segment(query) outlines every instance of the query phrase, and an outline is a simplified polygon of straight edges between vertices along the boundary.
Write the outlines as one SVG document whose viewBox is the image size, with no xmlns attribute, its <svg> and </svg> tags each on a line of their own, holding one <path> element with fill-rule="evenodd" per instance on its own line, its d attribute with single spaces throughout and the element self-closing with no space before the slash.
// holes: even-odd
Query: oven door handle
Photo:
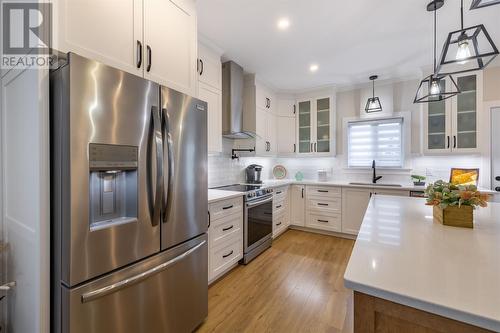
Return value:
<svg viewBox="0 0 500 333">
<path fill-rule="evenodd" d="M 264 200 L 260 200 L 255 202 L 251 202 L 246 204 L 247 208 L 251 208 L 265 203 L 272 202 L 273 198 L 271 197 L 269 197 Z"/>
</svg>

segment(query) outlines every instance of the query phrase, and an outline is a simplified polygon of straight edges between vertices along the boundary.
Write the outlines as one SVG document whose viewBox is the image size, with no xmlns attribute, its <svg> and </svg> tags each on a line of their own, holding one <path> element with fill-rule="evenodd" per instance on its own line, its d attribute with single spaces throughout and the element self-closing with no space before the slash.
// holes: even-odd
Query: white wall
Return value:
<svg viewBox="0 0 500 333">
<path fill-rule="evenodd" d="M 317 171 L 322 168 L 328 171 L 331 179 L 342 181 L 368 181 L 372 178 L 370 171 L 358 171 L 348 170 L 343 167 L 344 151 L 343 118 L 359 117 L 364 110 L 364 99 L 371 90 L 371 86 L 367 84 L 349 89 L 343 89 L 336 92 L 337 134 L 337 157 L 321 158 L 256 158 L 248 157 L 242 158 L 239 162 L 230 160 L 230 153 L 225 148 L 225 154 L 217 157 L 209 157 L 209 184 L 221 185 L 240 182 L 244 181 L 244 167 L 255 162 L 264 166 L 263 177 L 272 178 L 272 167 L 278 164 L 282 164 L 289 170 L 289 178 L 293 178 L 297 171 L 301 171 L 307 179 L 317 179 Z M 486 144 L 481 154 L 469 155 L 437 156 L 425 156 L 421 155 L 422 147 L 422 111 L 420 105 L 412 103 L 419 81 L 415 79 L 396 82 L 382 82 L 376 86 L 376 95 L 379 90 L 392 99 L 392 112 L 411 112 L 411 131 L 410 170 L 400 171 L 379 170 L 385 182 L 410 183 L 410 174 L 420 174 L 428 177 L 428 183 L 439 179 L 448 180 L 450 171 L 452 167 L 473 168 L 481 168 L 480 186 L 490 188 L 489 163 L 489 130 L 482 131 Z M 495 98 L 500 99 L 500 67 L 494 67 L 486 70 L 484 76 L 485 98 Z M 488 121 L 486 117 L 481 128 L 488 127 Z M 332 89 L 326 90 L 322 89 L 321 94 Z"/>
</svg>

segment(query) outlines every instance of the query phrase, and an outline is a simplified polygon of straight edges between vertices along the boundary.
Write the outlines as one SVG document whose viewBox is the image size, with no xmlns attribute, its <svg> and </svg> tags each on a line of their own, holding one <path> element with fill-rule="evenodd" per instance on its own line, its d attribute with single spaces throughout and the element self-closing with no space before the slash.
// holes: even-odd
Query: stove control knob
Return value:
<svg viewBox="0 0 500 333">
<path fill-rule="evenodd" d="M 500 187 L 496 187 L 495 190 L 498 192 L 500 192 Z"/>
<path fill-rule="evenodd" d="M 498 176 L 494 179 L 496 179 L 496 181 L 500 181 L 500 176 Z"/>
</svg>

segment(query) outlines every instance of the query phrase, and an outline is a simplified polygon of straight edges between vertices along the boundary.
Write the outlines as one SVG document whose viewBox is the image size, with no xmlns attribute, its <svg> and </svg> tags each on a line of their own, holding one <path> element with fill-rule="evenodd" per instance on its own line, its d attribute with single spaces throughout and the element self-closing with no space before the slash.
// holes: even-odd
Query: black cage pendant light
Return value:
<svg viewBox="0 0 500 333">
<path fill-rule="evenodd" d="M 368 113 L 378 112 L 382 111 L 382 108 L 379 97 L 375 97 L 374 88 L 374 84 L 375 80 L 379 77 L 377 75 L 373 75 L 368 78 L 372 81 L 372 97 L 368 98 L 365 109 L 365 112 Z"/>
<path fill-rule="evenodd" d="M 454 79 L 449 75 L 442 75 L 437 73 L 436 56 L 437 14 L 437 10 L 443 6 L 445 0 L 434 0 L 427 5 L 427 11 L 434 11 L 434 44 L 433 63 L 434 61 L 433 73 L 422 80 L 419 85 L 414 101 L 414 103 L 427 103 L 441 101 L 452 97 L 460 93 L 460 91 Z"/>
<path fill-rule="evenodd" d="M 500 0 L 473 0 L 470 8 L 471 10 L 476 9 L 477 9 L 493 5 L 500 4 Z"/>
<path fill-rule="evenodd" d="M 438 72 L 442 74 L 455 74 L 478 70 L 482 70 L 499 54 L 498 50 L 483 24 L 465 28 L 464 27 L 463 0 L 461 0 L 461 29 L 453 32 L 449 33 L 446 41 L 444 45 L 440 61 Z"/>
</svg>

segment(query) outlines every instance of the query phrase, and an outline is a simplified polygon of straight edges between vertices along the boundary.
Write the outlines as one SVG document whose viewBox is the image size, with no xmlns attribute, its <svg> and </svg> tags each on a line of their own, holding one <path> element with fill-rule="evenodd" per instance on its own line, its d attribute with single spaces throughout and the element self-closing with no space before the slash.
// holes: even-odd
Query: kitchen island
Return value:
<svg viewBox="0 0 500 333">
<path fill-rule="evenodd" d="M 477 332 L 500 331 L 500 203 L 490 203 L 489 207 L 476 210 L 474 229 L 458 228 L 441 225 L 433 222 L 432 207 L 425 206 L 425 200 L 417 198 L 378 196 L 372 198 L 366 213 L 344 276 L 345 286 L 354 290 L 354 331 L 365 333 L 383 331 L 439 332 Z"/>
</svg>

